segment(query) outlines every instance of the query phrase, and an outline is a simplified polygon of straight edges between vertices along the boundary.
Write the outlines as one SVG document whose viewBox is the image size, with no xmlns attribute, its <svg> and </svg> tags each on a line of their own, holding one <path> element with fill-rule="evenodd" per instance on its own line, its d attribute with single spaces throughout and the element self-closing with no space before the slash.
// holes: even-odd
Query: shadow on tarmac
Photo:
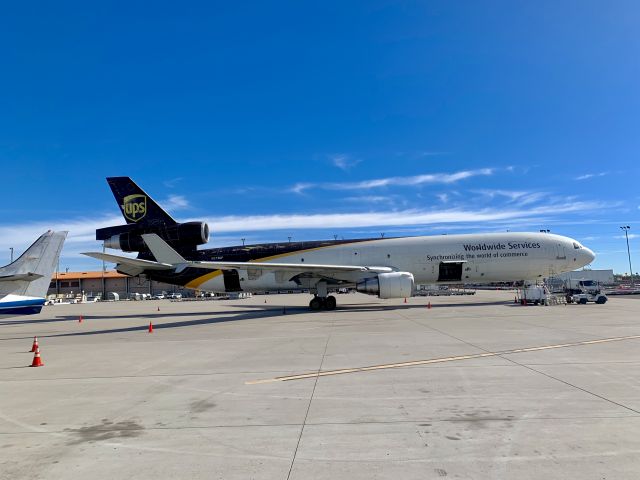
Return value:
<svg viewBox="0 0 640 480">
<path fill-rule="evenodd" d="M 323 311 L 312 312 L 305 306 L 287 307 L 268 305 L 242 305 L 243 313 L 236 310 L 231 310 L 211 312 L 155 312 L 147 314 L 103 315 L 83 315 L 84 324 L 90 328 L 91 320 L 126 319 L 144 319 L 145 323 L 141 325 L 128 327 L 45 335 L 41 335 L 38 337 L 47 338 L 112 334 L 148 330 L 148 321 L 152 322 L 154 330 L 158 330 L 207 325 L 237 321 L 258 319 L 300 314 L 315 314 L 332 313 Z M 427 310 L 426 305 L 407 304 L 395 305 L 382 305 L 377 303 L 359 304 L 341 304 L 335 311 L 354 312 L 377 312 L 407 310 Z M 68 322 L 78 322 L 78 315 L 72 316 L 61 316 L 50 319 L 17 320 L 0 322 L 0 326 L 5 325 L 15 325 L 37 323 Z M 436 304 L 432 305 L 432 309 L 499 305 L 520 307 L 521 305 L 499 301 L 495 302 L 483 302 Z M 169 318 L 201 317 L 214 314 L 215 317 L 160 323 L 153 322 L 154 319 L 159 321 Z"/>
</svg>

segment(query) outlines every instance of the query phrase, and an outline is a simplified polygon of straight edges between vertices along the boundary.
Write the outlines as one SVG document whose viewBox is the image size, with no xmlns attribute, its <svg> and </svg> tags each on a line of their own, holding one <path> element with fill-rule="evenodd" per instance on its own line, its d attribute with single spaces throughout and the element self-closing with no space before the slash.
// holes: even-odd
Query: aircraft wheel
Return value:
<svg viewBox="0 0 640 480">
<path fill-rule="evenodd" d="M 319 297 L 315 297 L 310 301 L 309 306 L 309 308 L 312 310 L 320 310 L 322 306 L 322 302 L 320 298 Z"/>
<path fill-rule="evenodd" d="M 325 305 L 326 310 L 334 310 L 336 307 L 336 298 L 333 296 L 329 296 L 326 298 Z"/>
</svg>

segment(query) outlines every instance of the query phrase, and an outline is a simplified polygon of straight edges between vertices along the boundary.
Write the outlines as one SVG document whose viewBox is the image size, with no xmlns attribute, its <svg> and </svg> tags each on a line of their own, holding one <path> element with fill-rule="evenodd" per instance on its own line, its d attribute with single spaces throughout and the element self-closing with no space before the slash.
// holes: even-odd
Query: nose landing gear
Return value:
<svg viewBox="0 0 640 480">
<path fill-rule="evenodd" d="M 314 296 L 311 300 L 309 304 L 309 308 L 314 311 L 322 309 L 329 310 L 334 310 L 336 307 L 336 301 L 335 297 L 330 295 L 325 297 Z"/>
</svg>

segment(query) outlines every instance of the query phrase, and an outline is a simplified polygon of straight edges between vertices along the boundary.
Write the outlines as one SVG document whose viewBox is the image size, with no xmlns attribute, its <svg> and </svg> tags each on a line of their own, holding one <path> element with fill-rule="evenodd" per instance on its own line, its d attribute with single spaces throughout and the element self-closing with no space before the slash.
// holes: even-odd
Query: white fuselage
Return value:
<svg viewBox="0 0 640 480">
<path fill-rule="evenodd" d="M 327 246 L 315 249 L 301 250 L 281 256 L 263 260 L 279 263 L 343 265 L 390 267 L 397 271 L 412 273 L 417 284 L 511 282 L 523 280 L 533 281 L 580 268 L 590 263 L 595 257 L 592 251 L 571 238 L 547 233 L 492 233 L 394 238 Z M 308 288 L 313 285 L 291 281 L 292 275 L 285 272 L 260 272 L 238 269 L 242 291 L 286 290 L 300 288 Z M 199 290 L 221 292 L 225 290 L 222 275 L 216 275 L 199 285 Z M 337 280 L 354 283 L 359 280 L 373 276 L 368 272 L 351 272 L 332 275 Z"/>
</svg>

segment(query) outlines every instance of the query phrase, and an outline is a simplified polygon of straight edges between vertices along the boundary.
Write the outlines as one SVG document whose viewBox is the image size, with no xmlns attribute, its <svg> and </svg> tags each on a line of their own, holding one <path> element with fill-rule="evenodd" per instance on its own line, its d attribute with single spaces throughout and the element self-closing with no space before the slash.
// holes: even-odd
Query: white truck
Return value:
<svg viewBox="0 0 640 480">
<path fill-rule="evenodd" d="M 520 292 L 520 303 L 525 304 L 541 305 L 545 305 L 549 304 L 549 299 L 550 293 L 548 289 L 545 285 L 525 285 Z"/>
<path fill-rule="evenodd" d="M 603 304 L 607 302 L 608 298 L 602 291 L 598 283 L 592 280 L 578 279 L 566 279 L 564 287 L 567 303 L 587 304 L 589 302 L 593 302 L 597 304 Z"/>
</svg>

